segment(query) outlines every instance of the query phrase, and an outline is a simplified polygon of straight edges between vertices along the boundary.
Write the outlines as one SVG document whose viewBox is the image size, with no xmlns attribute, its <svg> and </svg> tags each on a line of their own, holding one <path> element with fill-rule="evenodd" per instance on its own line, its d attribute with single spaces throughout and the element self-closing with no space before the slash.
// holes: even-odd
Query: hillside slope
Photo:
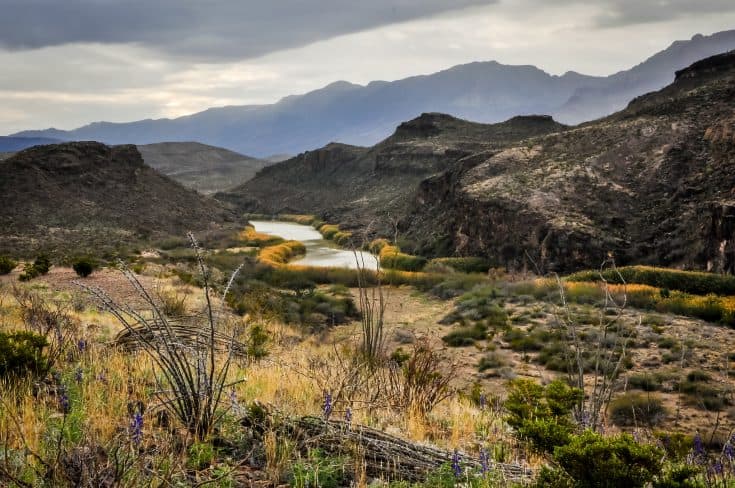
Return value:
<svg viewBox="0 0 735 488">
<path fill-rule="evenodd" d="M 99 143 L 82 142 L 33 147 L 0 162 L 0 226 L 3 230 L 2 250 L 29 252 L 33 249 L 63 247 L 72 249 L 75 245 L 112 247 L 121 242 L 170 235 L 184 236 L 187 230 L 203 230 L 234 220 L 232 214 L 215 201 L 183 187 L 144 164 L 135 146 L 109 147 Z"/>
<path fill-rule="evenodd" d="M 214 108 L 176 119 L 145 120 L 127 123 L 98 122 L 70 131 L 50 130 L 22 132 L 18 135 L 51 137 L 69 140 L 96 140 L 111 144 L 145 144 L 164 141 L 196 141 L 259 157 L 277 153 L 294 154 L 321 147 L 332 141 L 353 145 L 372 145 L 388 136 L 399 123 L 427 112 L 439 112 L 483 123 L 496 123 L 517 115 L 548 113 L 564 123 L 575 123 L 604 116 L 622 108 L 631 98 L 662 87 L 672 81 L 674 71 L 685 67 L 698 59 L 735 48 L 735 30 L 673 43 L 670 47 L 633 68 L 607 77 L 595 77 L 569 72 L 561 76 L 551 75 L 533 66 L 512 66 L 491 62 L 479 62 L 456 66 L 436 73 L 392 81 L 375 81 L 363 86 L 341 81 L 303 95 L 286 97 L 274 104 Z"/>
<path fill-rule="evenodd" d="M 544 270 L 568 270 L 598 265 L 610 251 L 622 262 L 646 263 L 735 273 L 735 65 L 735 51 L 703 60 L 676 74 L 676 82 L 661 90 L 633 100 L 625 110 L 601 120 L 463 161 L 452 170 L 421 183 L 412 210 L 403 216 L 402 232 L 426 250 L 447 247 L 452 253 L 490 256 L 499 265 L 516 268 L 534 263 Z"/>
<path fill-rule="evenodd" d="M 475 154 L 481 154 L 512 142 L 565 129 L 567 127 L 546 116 L 520 116 L 498 124 L 480 124 L 461 120 L 444 114 L 430 113 L 399 125 L 392 136 L 371 148 L 332 143 L 319 150 L 307 152 L 262 170 L 255 178 L 236 188 L 216 195 L 218 199 L 232 203 L 240 210 L 253 212 L 276 213 L 292 213 L 296 212 L 317 213 L 327 218 L 358 227 L 374 220 L 380 231 L 387 232 L 391 221 L 407 211 L 413 192 L 424 179 L 445 172 L 463 158 Z"/>
<path fill-rule="evenodd" d="M 675 82 L 662 90 L 634 99 L 625 110 L 603 119 L 571 128 L 557 124 L 547 117 L 518 117 L 501 124 L 487 126 L 470 123 L 439 114 L 427 114 L 399 126 L 394 135 L 370 149 L 332 144 L 263 170 L 255 179 L 220 197 L 248 211 L 316 213 L 329 220 L 356 227 L 371 225 L 379 233 L 390 236 L 395 224 L 407 248 L 428 255 L 482 255 L 511 270 L 526 267 L 564 271 L 597 266 L 612 251 L 620 263 L 631 262 L 735 272 L 735 51 L 703 60 L 677 73 Z"/>
<path fill-rule="evenodd" d="M 145 163 L 167 176 L 187 187 L 192 188 L 204 194 L 208 194 L 228 189 L 252 179 L 259 170 L 274 163 L 269 161 L 253 158 L 221 148 L 193 142 L 165 142 L 137 146 Z"/>
</svg>

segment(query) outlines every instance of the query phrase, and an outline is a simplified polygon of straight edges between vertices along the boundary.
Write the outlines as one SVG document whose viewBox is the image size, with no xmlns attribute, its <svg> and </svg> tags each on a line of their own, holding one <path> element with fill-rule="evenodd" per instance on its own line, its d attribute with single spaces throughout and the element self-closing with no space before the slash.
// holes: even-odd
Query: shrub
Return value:
<svg viewBox="0 0 735 488">
<path fill-rule="evenodd" d="M 340 232 L 338 225 L 330 224 L 324 224 L 317 229 L 322 235 L 324 239 L 328 240 L 332 240 L 338 232 Z"/>
<path fill-rule="evenodd" d="M 429 263 L 429 265 L 441 265 L 448 266 L 456 271 L 466 273 L 487 273 L 487 272 L 491 265 L 490 261 L 484 258 L 478 257 L 446 257 L 432 259 Z"/>
<path fill-rule="evenodd" d="M 658 424 L 666 417 L 666 410 L 661 399 L 657 396 L 650 393 L 629 392 L 612 401 L 609 406 L 610 418 L 615 425 L 622 426 L 626 426 L 645 425 L 650 427 Z"/>
<path fill-rule="evenodd" d="M 241 242 L 247 246 L 265 247 L 279 244 L 285 241 L 280 237 L 268 234 L 257 232 L 253 226 L 246 226 L 244 230 L 239 233 L 238 238 Z"/>
<path fill-rule="evenodd" d="M 574 429 L 574 424 L 571 417 L 571 411 L 583 398 L 583 391 L 572 387 L 560 380 L 551 381 L 545 388 L 532 380 L 524 379 L 518 379 L 510 382 L 508 396 L 504 406 L 509 413 L 506 420 L 510 426 L 514 427 L 522 438 L 527 439 L 533 447 L 541 451 L 550 452 L 556 447 L 567 444 Z"/>
<path fill-rule="evenodd" d="M 661 471 L 661 462 L 662 452 L 654 446 L 637 443 L 631 435 L 624 434 L 608 437 L 586 430 L 582 435 L 572 437 L 569 443 L 554 450 L 554 459 L 559 465 L 574 481 L 575 488 L 605 488 L 626 487 L 635 488 L 642 487 L 653 480 Z"/>
<path fill-rule="evenodd" d="M 661 382 L 659 377 L 645 373 L 644 373 L 642 374 L 637 374 L 631 375 L 628 379 L 628 386 L 632 388 L 649 392 L 653 391 L 657 391 L 661 389 Z"/>
<path fill-rule="evenodd" d="M 50 366 L 48 358 L 44 354 L 44 349 L 49 343 L 43 335 L 22 331 L 8 333 L 0 332 L 0 378 L 24 376 L 30 374 L 36 376 L 44 376 Z"/>
<path fill-rule="evenodd" d="M 420 271 L 427 264 L 427 258 L 402 253 L 398 247 L 393 245 L 384 245 L 379 254 L 380 263 L 382 267 L 406 271 Z"/>
<path fill-rule="evenodd" d="M 270 337 L 265 327 L 259 323 L 255 323 L 249 329 L 247 338 L 245 342 L 248 359 L 252 361 L 257 361 L 267 356 L 269 352 L 267 347 Z"/>
<path fill-rule="evenodd" d="M 0 256 L 0 275 L 9 274 L 16 267 L 18 263 L 12 259 L 8 257 L 4 256 Z"/>
<path fill-rule="evenodd" d="M 720 274 L 651 267 L 647 266 L 630 266 L 618 268 L 618 271 L 626 283 L 647 285 L 665 290 L 676 290 L 698 295 L 716 294 L 721 295 L 735 295 L 735 276 Z M 565 278 L 569 281 L 600 281 L 599 271 L 583 271 L 571 275 Z M 614 270 L 610 269 L 603 272 L 603 276 L 609 283 L 621 284 L 620 277 Z"/>
<path fill-rule="evenodd" d="M 24 272 L 18 278 L 22 281 L 28 281 L 39 276 L 47 274 L 51 267 L 50 259 L 45 255 L 39 255 L 34 261 L 33 263 L 27 263 L 24 267 Z"/>
<path fill-rule="evenodd" d="M 258 255 L 258 260 L 263 263 L 273 266 L 279 266 L 287 264 L 288 261 L 299 255 L 303 255 L 306 251 L 304 244 L 298 241 L 287 241 L 280 244 L 263 248 Z"/>
<path fill-rule="evenodd" d="M 307 459 L 294 463 L 292 470 L 292 486 L 296 488 L 337 488 L 345 485 L 349 480 L 349 475 L 345 468 L 348 463 L 344 457 L 334 457 L 325 455 L 320 449 L 315 449 L 309 452 Z"/>
<path fill-rule="evenodd" d="M 172 318 L 184 316 L 187 310 L 186 306 L 187 296 L 184 294 L 178 293 L 171 290 L 160 291 L 158 295 L 160 301 L 161 311 L 165 316 Z"/>
<path fill-rule="evenodd" d="M 456 329 L 441 338 L 448 346 L 455 347 L 464 347 L 473 345 L 475 341 L 487 339 L 487 332 L 485 328 L 481 326 L 474 326 L 472 327 L 461 327 Z"/>
<path fill-rule="evenodd" d="M 96 267 L 96 263 L 94 263 L 91 259 L 85 258 L 81 258 L 77 260 L 71 265 L 73 269 L 77 275 L 83 278 L 87 277 L 92 274 L 92 273 Z"/>
<path fill-rule="evenodd" d="M 490 352 L 481 358 L 478 364 L 478 369 L 481 373 L 489 369 L 496 369 L 506 365 L 506 362 L 503 357 L 494 352 Z"/>
<path fill-rule="evenodd" d="M 695 383 L 698 382 L 707 382 L 711 380 L 710 374 L 704 371 L 700 370 L 691 370 L 687 375 L 687 381 Z"/>
</svg>

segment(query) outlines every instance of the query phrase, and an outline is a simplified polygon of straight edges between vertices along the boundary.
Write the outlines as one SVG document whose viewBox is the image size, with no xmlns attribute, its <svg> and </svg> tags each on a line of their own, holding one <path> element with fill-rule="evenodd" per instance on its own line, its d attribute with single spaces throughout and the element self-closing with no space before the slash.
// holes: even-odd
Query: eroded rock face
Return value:
<svg viewBox="0 0 735 488">
<path fill-rule="evenodd" d="M 508 268 L 566 271 L 597 266 L 610 254 L 620 263 L 644 263 L 733 272 L 732 202 L 735 198 L 735 52 L 702 61 L 678 73 L 676 81 L 668 87 L 633 100 L 625 110 L 603 119 L 575 127 L 565 127 L 544 116 L 516 117 L 502 124 L 475 124 L 440 114 L 426 114 L 400 125 L 392 137 L 371 148 L 324 148 L 276 165 L 226 197 L 236 202 L 248 201 L 241 208 L 251 211 L 293 211 L 318 214 L 329 220 L 358 227 L 368 226 L 385 235 L 392 235 L 395 221 L 407 250 L 429 255 L 480 255 Z"/>
<path fill-rule="evenodd" d="M 735 197 L 735 151 L 732 144 L 735 83 L 735 53 L 710 62 L 701 62 L 680 74 L 677 82 L 663 90 L 632 101 L 628 109 L 605 119 L 502 149 L 471 165 L 456 165 L 450 173 L 424 182 L 419 188 L 413 208 L 403 222 L 403 231 L 415 240 L 421 251 L 489 256 L 497 265 L 515 268 L 532 265 L 547 271 L 565 271 L 598 265 L 610 253 L 622 263 L 646 263 L 733 272 L 733 201 Z"/>
<path fill-rule="evenodd" d="M 215 225 L 234 220 L 234 215 L 218 202 L 185 188 L 145 165 L 136 147 L 132 145 L 110 147 L 96 142 L 75 142 L 33 147 L 0 162 L 0 225 L 4 233 L 3 245 L 22 246 L 38 247 L 53 240 L 71 246 L 80 235 L 86 236 L 82 241 L 89 242 L 93 238 L 103 241 L 107 239 L 123 241 L 134 236 L 179 235 L 184 237 L 187 230 L 203 230 Z"/>
</svg>

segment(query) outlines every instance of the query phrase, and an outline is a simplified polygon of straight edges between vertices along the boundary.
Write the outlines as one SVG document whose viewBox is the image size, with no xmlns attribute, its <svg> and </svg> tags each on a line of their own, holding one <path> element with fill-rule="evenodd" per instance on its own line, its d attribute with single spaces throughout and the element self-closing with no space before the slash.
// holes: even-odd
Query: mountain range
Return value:
<svg viewBox="0 0 735 488">
<path fill-rule="evenodd" d="M 464 121 L 442 114 L 428 113 L 400 125 L 391 137 L 370 148 L 331 144 L 262 170 L 256 177 L 232 191 L 216 195 L 241 211 L 275 213 L 312 213 L 351 230 L 371 228 L 378 235 L 391 238 L 397 231 L 404 249 L 426 256 L 482 256 L 509 270 L 532 266 L 543 272 L 595 267 L 612 253 L 620 263 L 642 263 L 735 273 L 735 51 L 703 59 L 676 73 L 674 82 L 661 90 L 633 99 L 624 110 L 593 122 L 571 127 L 557 123 L 549 116 L 519 116 L 499 124 L 487 125 Z"/>
<path fill-rule="evenodd" d="M 258 157 L 274 154 L 294 154 L 323 146 L 332 141 L 353 145 L 373 145 L 388 136 L 399 123 L 425 112 L 439 112 L 483 123 L 496 123 L 517 115 L 550 114 L 563 123 L 573 124 L 601 117 L 623 108 L 630 99 L 664 86 L 673 80 L 673 73 L 704 57 L 735 49 L 735 29 L 706 36 L 697 35 L 689 40 L 674 42 L 671 46 L 632 68 L 606 77 L 595 77 L 572 72 L 559 76 L 549 74 L 533 66 L 513 66 L 492 62 L 479 62 L 461 65 L 436 73 L 392 81 L 374 81 L 365 86 L 339 81 L 307 94 L 287 97 L 273 104 L 213 108 L 185 117 L 121 123 L 98 122 L 70 131 L 53 129 L 24 131 L 14 136 L 51 138 L 65 140 L 94 140 L 110 144 L 145 144 L 176 141 L 195 141 Z"/>
</svg>

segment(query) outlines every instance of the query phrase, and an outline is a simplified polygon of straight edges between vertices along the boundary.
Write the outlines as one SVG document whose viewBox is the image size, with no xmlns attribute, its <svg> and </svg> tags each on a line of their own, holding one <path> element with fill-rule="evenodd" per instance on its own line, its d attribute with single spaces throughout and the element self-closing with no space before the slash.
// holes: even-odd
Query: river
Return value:
<svg viewBox="0 0 735 488">
<path fill-rule="evenodd" d="M 294 223 L 278 221 L 263 221 L 251 220 L 250 223 L 256 231 L 280 237 L 287 240 L 294 240 L 302 242 L 306 248 L 306 253 L 303 257 L 295 259 L 292 263 L 308 266 L 321 267 L 332 267 L 353 269 L 357 267 L 355 253 L 351 250 L 340 249 L 331 241 L 325 240 L 319 232 L 311 226 Z M 363 262 L 366 269 L 376 269 L 377 261 L 375 256 L 367 252 L 357 251 L 357 258 Z"/>
</svg>

